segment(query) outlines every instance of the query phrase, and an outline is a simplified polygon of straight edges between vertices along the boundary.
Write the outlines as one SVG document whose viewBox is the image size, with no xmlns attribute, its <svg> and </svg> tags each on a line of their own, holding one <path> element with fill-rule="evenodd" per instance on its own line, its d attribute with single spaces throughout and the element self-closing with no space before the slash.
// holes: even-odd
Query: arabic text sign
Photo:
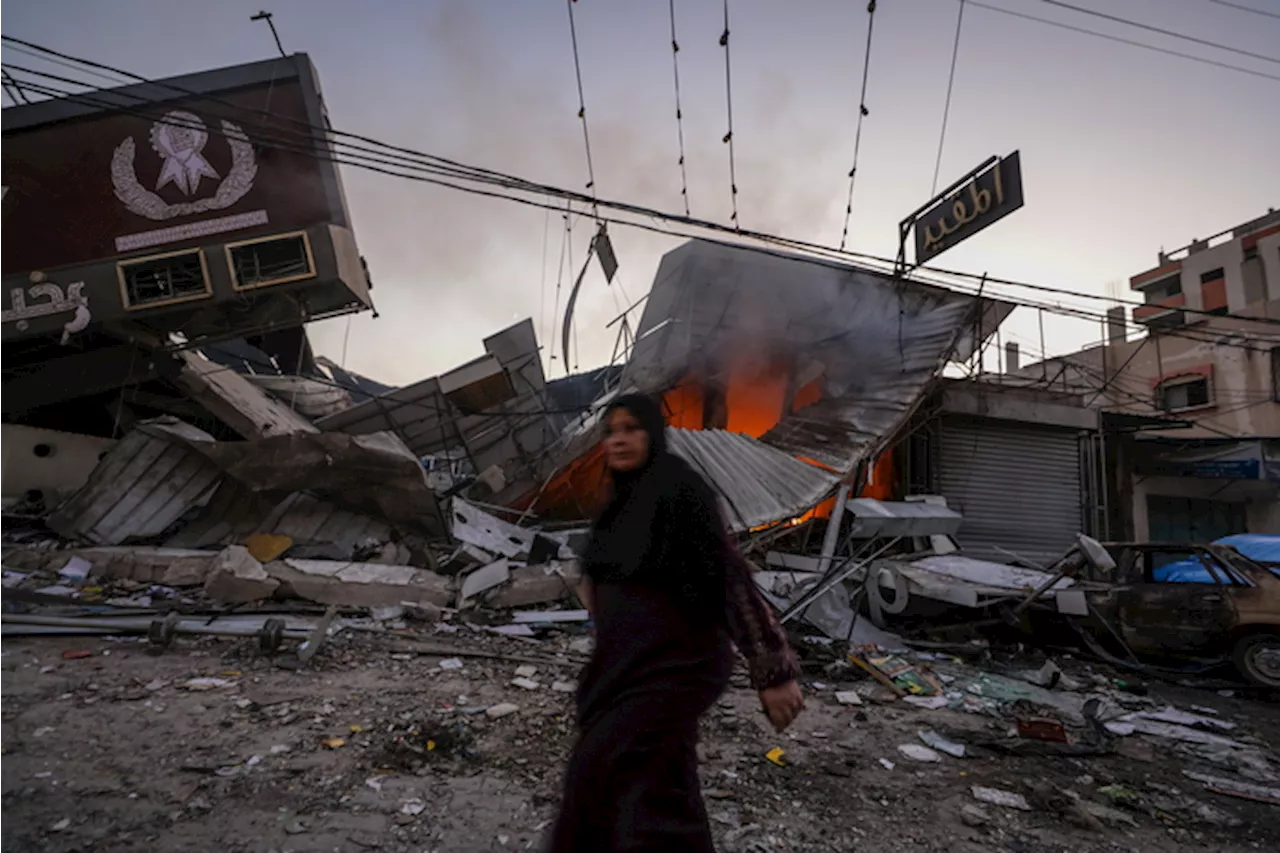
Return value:
<svg viewBox="0 0 1280 853">
<path fill-rule="evenodd" d="M 921 264 L 970 237 L 1022 206 L 1024 202 L 1020 166 L 1019 152 L 1015 151 L 918 216 L 914 222 L 916 263 Z"/>
</svg>

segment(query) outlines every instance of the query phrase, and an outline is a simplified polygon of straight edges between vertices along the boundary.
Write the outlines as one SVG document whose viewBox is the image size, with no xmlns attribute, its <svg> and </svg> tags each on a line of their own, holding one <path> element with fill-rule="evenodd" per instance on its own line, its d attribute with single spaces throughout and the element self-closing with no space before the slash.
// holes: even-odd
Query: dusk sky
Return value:
<svg viewBox="0 0 1280 853">
<path fill-rule="evenodd" d="M 968 6 L 965 11 L 940 184 L 946 184 L 990 155 L 1020 150 L 1027 206 L 937 260 L 946 267 L 1129 299 L 1128 277 L 1155 265 L 1156 254 L 1260 216 L 1280 203 L 1280 83 Z M 3 33 L 158 79 L 275 56 L 270 32 L 248 18 L 266 3 L 288 52 L 308 52 L 318 69 L 334 127 L 566 188 L 582 189 L 587 179 L 566 3 L 561 0 L 381 0 L 361 3 L 330 0 L 10 0 L 4 4 Z M 350 320 L 345 365 L 387 383 L 406 384 L 481 354 L 481 339 L 526 316 L 533 317 L 545 349 L 550 342 L 564 223 L 559 215 L 344 167 L 343 176 L 359 245 L 372 270 L 379 319 L 364 313 Z M 868 20 L 865 0 L 730 0 L 733 99 L 741 225 L 834 246 L 840 242 Z M 879 0 L 849 248 L 878 255 L 895 253 L 897 221 L 930 197 L 959 0 Z M 575 10 L 597 186 L 601 196 L 682 212 L 667 0 L 580 0 Z M 721 1 L 675 0 L 692 215 L 728 224 L 730 211 Z M 1076 5 L 1280 58 L 1280 20 L 1207 0 L 1071 0 Z M 622 272 L 611 288 L 593 268 L 580 296 L 577 367 L 608 361 L 616 332 L 603 328 L 623 303 L 647 292 L 659 257 L 679 240 L 621 228 L 613 236 Z M 1145 32 L 1034 0 L 990 0 L 988 4 L 1280 76 L 1279 64 Z M 1064 353 L 1100 337 L 1097 325 L 1052 316 L 1047 321 L 1049 352 Z M 312 327 L 318 352 L 342 361 L 349 320 L 337 319 Z M 560 310 L 593 231 L 586 218 L 576 221 L 564 270 Z M 1023 308 L 1005 326 L 1030 351 L 1040 347 L 1036 313 Z M 1280 14 L 1280 0 L 1240 0 L 1241 4 Z M 48 68 L 5 47 L 4 62 Z M 995 289 L 996 293 L 1044 299 L 1043 294 Z M 1102 302 L 1066 301 L 1101 312 Z"/>
</svg>

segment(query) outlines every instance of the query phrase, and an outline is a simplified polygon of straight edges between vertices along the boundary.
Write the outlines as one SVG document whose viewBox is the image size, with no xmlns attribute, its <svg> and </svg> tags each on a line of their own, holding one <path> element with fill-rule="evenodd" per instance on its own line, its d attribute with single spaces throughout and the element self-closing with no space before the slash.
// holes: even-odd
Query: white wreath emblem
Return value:
<svg viewBox="0 0 1280 853">
<path fill-rule="evenodd" d="M 253 148 L 242 128 L 224 119 L 221 123 L 222 133 L 230 146 L 232 157 L 231 169 L 212 197 L 190 202 L 169 204 L 158 195 L 142 186 L 137 177 L 134 165 L 137 145 L 132 137 L 124 139 L 114 151 L 111 167 L 112 180 L 116 197 L 132 212 L 152 220 L 160 221 L 227 208 L 243 198 L 252 188 L 257 169 Z M 154 127 L 161 127 L 163 120 Z"/>
</svg>

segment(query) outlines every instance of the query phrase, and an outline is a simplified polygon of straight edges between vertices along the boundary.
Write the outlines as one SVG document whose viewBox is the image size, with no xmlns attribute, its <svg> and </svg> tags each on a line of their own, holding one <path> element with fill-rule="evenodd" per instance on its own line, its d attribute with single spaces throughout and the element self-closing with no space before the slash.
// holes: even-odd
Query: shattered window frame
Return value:
<svg viewBox="0 0 1280 853">
<path fill-rule="evenodd" d="M 233 288 L 238 291 L 251 290 L 314 278 L 317 274 L 314 255 L 308 233 L 303 230 L 225 244 L 224 250 Z M 268 244 L 294 242 L 300 243 L 301 254 L 288 269 L 273 270 L 263 269 L 260 258 L 251 253 L 246 255 L 245 251 Z M 256 269 L 251 270 L 243 263 L 247 260 L 257 260 Z M 306 268 L 298 267 L 299 263 L 304 263 Z M 252 273 L 254 277 L 250 278 L 245 273 Z"/>
<path fill-rule="evenodd" d="M 162 253 L 119 261 L 116 265 L 122 303 L 127 311 L 147 310 L 158 307 L 211 298 L 213 293 L 206 257 L 202 249 L 197 248 Z M 190 290 L 180 293 L 175 288 L 173 272 L 179 258 L 190 258 L 199 261 L 199 282 L 203 287 L 198 291 Z M 148 272 L 156 274 L 157 280 L 151 285 L 168 289 L 168 295 L 163 294 L 155 298 L 143 298 L 138 288 L 144 284 L 137 276 Z M 166 281 L 161 283 L 157 277 L 160 272 L 166 272 Z M 194 275 L 194 264 L 192 269 L 186 271 L 186 276 Z"/>
</svg>

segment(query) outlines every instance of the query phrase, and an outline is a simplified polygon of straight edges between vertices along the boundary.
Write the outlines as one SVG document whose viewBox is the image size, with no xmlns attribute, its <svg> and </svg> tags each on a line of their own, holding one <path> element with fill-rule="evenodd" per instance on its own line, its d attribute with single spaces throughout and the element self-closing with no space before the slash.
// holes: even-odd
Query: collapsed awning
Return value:
<svg viewBox="0 0 1280 853">
<path fill-rule="evenodd" d="M 1002 302 L 972 297 L 912 281 L 897 281 L 885 273 L 819 259 L 697 240 L 686 243 L 662 257 L 637 335 L 635 346 L 620 385 L 651 393 L 665 391 L 690 374 L 729 379 L 765 359 L 789 361 L 796 376 L 820 378 L 824 389 L 821 399 L 808 405 L 779 411 L 776 424 L 759 438 L 792 456 L 810 459 L 847 475 L 904 421 L 947 360 L 965 359 L 976 343 L 992 333 L 1015 306 Z"/>
<path fill-rule="evenodd" d="M 726 521 L 733 531 L 738 532 L 803 514 L 832 493 L 838 481 L 837 476 L 816 466 L 805 463 L 750 437 L 718 430 L 667 429 L 669 448 L 688 462 L 708 480 L 721 496 Z"/>
</svg>

